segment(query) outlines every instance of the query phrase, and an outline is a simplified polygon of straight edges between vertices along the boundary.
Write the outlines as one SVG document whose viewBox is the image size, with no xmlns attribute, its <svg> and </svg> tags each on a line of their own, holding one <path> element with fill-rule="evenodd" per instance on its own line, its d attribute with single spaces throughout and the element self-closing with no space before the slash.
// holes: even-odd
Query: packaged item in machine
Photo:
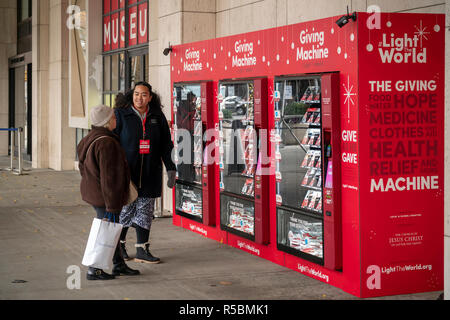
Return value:
<svg viewBox="0 0 450 320">
<path fill-rule="evenodd" d="M 314 122 L 316 117 L 317 117 L 317 108 L 309 108 L 305 114 L 304 119 L 305 117 L 305 122 L 303 123 L 312 123 Z"/>
<path fill-rule="evenodd" d="M 301 144 L 304 145 L 308 145 L 310 140 L 311 140 L 312 136 L 312 131 L 308 129 L 305 134 L 302 140 Z"/>
<path fill-rule="evenodd" d="M 314 174 L 313 176 L 309 182 L 308 186 L 312 187 L 316 187 L 317 184 L 319 180 L 320 176 L 321 175 L 320 170 L 318 170 L 314 168 L 314 169 L 311 170 L 315 170 L 313 174 Z"/>
<path fill-rule="evenodd" d="M 305 113 L 302 118 L 301 123 L 309 123 L 312 121 L 310 120 L 313 115 L 314 111 L 313 108 L 308 108 L 306 112 Z"/>
<path fill-rule="evenodd" d="M 253 183 L 253 179 L 252 178 L 248 178 L 245 183 L 241 191 L 242 194 L 247 194 L 247 191 L 248 193 L 250 187 Z"/>
<path fill-rule="evenodd" d="M 319 169 L 318 172 L 317 172 L 319 176 L 318 180 L 315 186 L 318 188 L 321 188 L 322 186 L 322 175 Z"/>
<path fill-rule="evenodd" d="M 318 87 L 316 87 L 316 90 L 315 95 L 313 101 L 316 103 L 320 103 L 321 94 L 320 92 L 320 88 Z"/>
<path fill-rule="evenodd" d="M 256 169 L 256 165 L 251 165 L 250 164 L 249 169 L 247 174 L 251 176 L 254 176 Z"/>
<path fill-rule="evenodd" d="M 322 194 L 319 190 L 317 193 L 316 191 L 316 196 L 314 200 L 314 202 L 311 206 L 313 210 L 317 211 L 321 211 L 322 195 Z"/>
<path fill-rule="evenodd" d="M 308 145 L 315 145 L 320 135 L 320 130 L 311 129 L 310 131 L 311 133 L 311 137 L 308 142 Z"/>
<path fill-rule="evenodd" d="M 249 187 L 248 186 L 247 193 L 245 193 L 249 196 L 254 196 L 254 183 L 252 182 Z"/>
<path fill-rule="evenodd" d="M 282 196 L 279 194 L 277 194 L 276 197 L 276 201 L 277 205 L 281 205 L 282 203 Z"/>
<path fill-rule="evenodd" d="M 302 203 L 301 207 L 305 209 L 308 208 L 310 202 L 311 202 L 313 195 L 313 191 L 311 190 L 309 190 L 305 196 L 305 197 Z"/>
<path fill-rule="evenodd" d="M 320 122 L 320 112 L 314 112 L 311 118 L 310 117 L 310 121 L 309 123 L 313 124 L 317 124 L 317 123 L 316 119 L 319 118 L 319 124 Z"/>
<path fill-rule="evenodd" d="M 302 186 L 309 186 L 313 180 L 316 173 L 317 169 L 313 168 L 309 168 L 302 182 Z"/>
<path fill-rule="evenodd" d="M 310 88 L 309 86 L 305 91 L 300 101 L 303 102 L 307 101 L 307 100 L 311 93 Z"/>
<path fill-rule="evenodd" d="M 311 199 L 308 204 L 308 209 L 314 210 L 315 208 L 316 203 L 317 195 L 318 192 L 314 191 L 313 190 Z"/>
<path fill-rule="evenodd" d="M 316 211 L 321 212 L 322 212 L 322 203 L 321 198 L 320 196 L 317 206 L 315 208 Z"/>
<path fill-rule="evenodd" d="M 315 146 L 319 146 L 320 148 L 321 144 L 321 141 L 320 130 L 318 134 L 317 133 L 317 138 L 314 144 Z"/>
<path fill-rule="evenodd" d="M 317 151 L 311 150 L 309 150 L 309 151 L 311 155 L 307 164 L 307 167 L 311 167 L 310 168 L 314 167 L 314 163 Z"/>
<path fill-rule="evenodd" d="M 315 151 L 313 166 L 313 167 L 317 168 L 321 168 L 321 151 Z"/>
<path fill-rule="evenodd" d="M 321 122 L 321 117 L 320 112 L 317 112 L 317 115 L 314 121 L 314 124 L 320 124 Z"/>
<path fill-rule="evenodd" d="M 310 93 L 306 101 L 309 102 L 313 102 L 315 94 L 315 89 L 314 87 L 310 87 L 311 89 L 310 88 Z"/>
<path fill-rule="evenodd" d="M 280 171 L 276 171 L 275 175 L 276 179 L 276 182 L 281 182 L 282 178 L 282 175 Z"/>
<path fill-rule="evenodd" d="M 309 167 L 309 165 L 314 157 L 313 152 L 312 150 L 309 150 L 306 154 L 302 162 L 301 167 L 304 168 Z"/>
</svg>

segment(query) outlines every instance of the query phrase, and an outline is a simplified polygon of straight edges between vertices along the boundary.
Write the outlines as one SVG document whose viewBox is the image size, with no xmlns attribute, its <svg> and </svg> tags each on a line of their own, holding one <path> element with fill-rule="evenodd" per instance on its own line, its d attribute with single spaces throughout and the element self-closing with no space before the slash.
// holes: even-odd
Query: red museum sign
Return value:
<svg viewBox="0 0 450 320">
<path fill-rule="evenodd" d="M 148 1 L 138 4 L 136 0 L 128 0 L 128 10 L 125 5 L 126 0 L 104 0 L 103 34 L 103 51 L 106 52 L 126 47 L 126 40 L 128 40 L 128 47 L 134 46 L 140 44 L 148 43 L 148 30 L 149 22 Z M 128 12 L 128 25 L 126 22 L 126 12 Z M 128 39 L 127 36 L 127 29 L 128 31 Z"/>
</svg>

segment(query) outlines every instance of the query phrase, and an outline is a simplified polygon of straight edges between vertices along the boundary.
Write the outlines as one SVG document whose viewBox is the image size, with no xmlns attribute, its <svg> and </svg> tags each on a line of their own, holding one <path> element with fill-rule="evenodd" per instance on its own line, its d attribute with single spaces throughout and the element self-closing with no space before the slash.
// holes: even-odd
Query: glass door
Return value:
<svg viewBox="0 0 450 320">
<path fill-rule="evenodd" d="M 32 161 L 32 64 L 25 64 L 13 68 L 9 68 L 9 111 L 8 120 L 10 128 L 24 128 L 21 137 L 22 155 L 24 160 Z M 17 133 L 16 136 L 14 154 L 18 155 L 19 150 L 17 138 Z M 11 149 L 10 136 L 8 139 L 10 148 Z"/>
<path fill-rule="evenodd" d="M 275 83 L 276 97 L 275 101 L 276 159 L 276 190 L 277 212 L 277 243 L 279 249 L 323 265 L 323 229 L 322 206 L 323 162 L 321 128 L 321 97 L 320 78 L 316 77 L 305 78 L 277 79 Z"/>
<path fill-rule="evenodd" d="M 131 51 L 129 53 L 128 64 L 129 78 L 128 76 L 129 84 L 128 88 L 134 88 L 135 83 L 142 81 L 148 82 L 149 78 L 149 59 L 148 48 L 143 49 L 145 50 L 139 49 L 141 50 Z"/>
<path fill-rule="evenodd" d="M 254 240 L 254 178 L 257 162 L 257 138 L 254 123 L 254 104 L 253 100 L 254 88 L 253 81 L 239 82 L 219 83 L 219 146 L 220 160 L 219 164 L 220 172 L 221 210 L 221 228 Z"/>
<path fill-rule="evenodd" d="M 203 213 L 202 210 L 202 193 L 201 178 L 202 158 L 204 146 L 203 139 L 203 134 L 204 130 L 201 117 L 201 88 L 200 84 L 175 84 L 173 89 L 174 103 L 174 120 L 175 148 L 177 167 L 177 181 L 175 193 L 176 213 L 183 216 L 202 222 Z"/>
</svg>

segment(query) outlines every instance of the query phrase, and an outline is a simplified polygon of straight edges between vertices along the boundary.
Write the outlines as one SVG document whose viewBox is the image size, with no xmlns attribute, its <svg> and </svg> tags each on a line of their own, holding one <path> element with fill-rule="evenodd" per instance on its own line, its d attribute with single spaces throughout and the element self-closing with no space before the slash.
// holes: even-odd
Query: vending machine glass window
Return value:
<svg viewBox="0 0 450 320">
<path fill-rule="evenodd" d="M 278 244 L 279 249 L 318 263 L 323 263 L 323 229 L 322 206 L 323 161 L 321 135 L 321 103 L 320 78 L 315 77 L 295 79 L 276 79 L 275 84 L 275 109 L 276 151 L 275 155 L 276 163 L 276 188 Z"/>
<path fill-rule="evenodd" d="M 246 237 L 254 237 L 254 177 L 256 169 L 258 148 L 254 122 L 254 85 L 252 81 L 247 82 L 219 83 L 219 146 L 220 160 L 219 164 L 220 170 L 221 208 L 221 224 L 223 228 Z"/>
<path fill-rule="evenodd" d="M 204 146 L 203 141 L 203 128 L 201 118 L 201 88 L 200 84 L 175 84 L 173 90 L 174 102 L 174 130 L 175 142 L 174 146 L 176 151 L 175 159 L 177 163 L 177 181 L 175 195 L 176 213 L 202 222 L 202 199 L 201 176 L 202 158 Z"/>
</svg>

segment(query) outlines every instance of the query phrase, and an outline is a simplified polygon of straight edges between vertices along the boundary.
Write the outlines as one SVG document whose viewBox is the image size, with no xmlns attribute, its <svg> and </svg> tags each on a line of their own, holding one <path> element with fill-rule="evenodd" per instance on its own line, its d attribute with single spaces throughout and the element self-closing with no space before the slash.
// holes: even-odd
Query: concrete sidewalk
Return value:
<svg viewBox="0 0 450 320">
<path fill-rule="evenodd" d="M 147 265 L 129 262 L 130 267 L 141 270 L 141 275 L 136 277 L 122 277 L 109 281 L 86 281 L 85 276 L 87 267 L 80 265 L 95 211 L 82 201 L 79 191 L 80 176 L 77 171 L 57 172 L 50 170 L 31 170 L 27 175 L 17 176 L 0 170 L 0 300 L 20 299 L 60 299 L 69 300 L 124 299 L 177 300 L 182 299 L 203 300 L 216 299 L 221 300 L 248 299 L 259 300 L 271 299 L 275 300 L 326 299 L 353 300 L 357 298 L 338 289 L 278 265 L 172 225 L 171 218 L 155 218 L 151 233 L 152 253 L 162 259 L 163 263 L 156 265 Z M 66 283 L 69 276 L 67 269 L 71 266 L 78 266 L 81 270 L 81 289 L 68 290 Z M 392 299 L 415 299 L 436 300 L 441 292 L 426 293 L 379 298 L 375 300 Z M 130 229 L 127 246 L 130 255 L 134 255 L 135 231 Z M 0 157 L 0 168 L 8 167 L 9 163 L 8 157 Z"/>
</svg>

